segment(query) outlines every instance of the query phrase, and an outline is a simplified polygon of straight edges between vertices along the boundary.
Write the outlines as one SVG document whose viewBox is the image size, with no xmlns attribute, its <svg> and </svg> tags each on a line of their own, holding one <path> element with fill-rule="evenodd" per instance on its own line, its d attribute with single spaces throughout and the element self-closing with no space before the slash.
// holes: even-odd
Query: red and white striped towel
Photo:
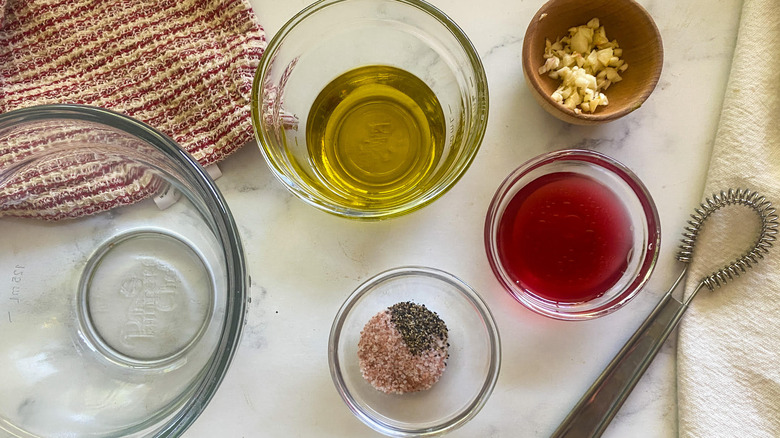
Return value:
<svg viewBox="0 0 780 438">
<path fill-rule="evenodd" d="M 252 132 L 249 102 L 253 77 L 266 43 L 265 34 L 247 0 L 0 0 L 0 113 L 28 106 L 57 103 L 77 103 L 101 107 L 120 112 L 147 123 L 170 136 L 203 165 L 217 162 L 250 140 Z M 0 146 L 0 169 L 15 159 Z M 14 156 L 25 155 L 16 149 Z"/>
</svg>

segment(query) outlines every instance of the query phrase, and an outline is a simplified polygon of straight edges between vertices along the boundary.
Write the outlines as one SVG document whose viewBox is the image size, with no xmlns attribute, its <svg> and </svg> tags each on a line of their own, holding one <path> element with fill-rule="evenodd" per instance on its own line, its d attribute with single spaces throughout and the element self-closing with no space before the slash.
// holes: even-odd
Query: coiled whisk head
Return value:
<svg viewBox="0 0 780 438">
<path fill-rule="evenodd" d="M 726 206 L 733 205 L 741 205 L 749 207 L 757 213 L 761 221 L 761 230 L 757 240 L 751 249 L 724 267 L 714 272 L 701 281 L 711 290 L 724 284 L 745 272 L 760 260 L 764 258 L 764 254 L 768 252 L 776 238 L 778 223 L 778 217 L 775 209 L 764 197 L 753 191 L 740 189 L 728 189 L 705 200 L 699 207 L 695 209 L 686 227 L 677 257 L 680 262 L 691 263 L 696 240 L 703 224 L 712 213 Z"/>
</svg>

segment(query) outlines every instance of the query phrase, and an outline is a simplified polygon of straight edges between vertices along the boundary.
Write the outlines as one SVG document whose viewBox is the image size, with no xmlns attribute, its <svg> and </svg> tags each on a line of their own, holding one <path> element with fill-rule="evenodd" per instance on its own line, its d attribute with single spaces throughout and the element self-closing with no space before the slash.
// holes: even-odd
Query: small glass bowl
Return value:
<svg viewBox="0 0 780 438">
<path fill-rule="evenodd" d="M 500 282 L 514 298 L 529 309 L 539 314 L 562 320 L 581 320 L 599 317 L 617 310 L 634 297 L 650 277 L 657 259 L 660 245 L 660 223 L 657 210 L 649 193 L 637 176 L 622 164 L 603 154 L 588 150 L 569 149 L 544 154 L 530 160 L 511 173 L 499 187 L 488 209 L 484 233 L 486 251 L 491 268 Z M 559 172 L 572 173 L 593 180 L 609 190 L 624 208 L 628 218 L 631 243 L 622 272 L 613 284 L 595 294 L 595 298 L 566 301 L 553 301 L 545 291 L 536 290 L 510 273 L 502 259 L 499 238 L 499 225 L 510 203 L 520 190 L 543 176 Z"/>
<path fill-rule="evenodd" d="M 434 436 L 457 429 L 475 416 L 486 402 L 497 381 L 500 365 L 500 341 L 496 325 L 488 308 L 476 292 L 459 279 L 443 271 L 424 267 L 400 267 L 383 272 L 365 282 L 352 293 L 337 313 L 330 335 L 328 352 L 331 375 L 338 391 L 352 412 L 369 427 L 388 436 L 405 437 Z M 450 344 L 448 365 L 439 381 L 429 390 L 399 395 L 386 394 L 377 390 L 362 377 L 358 362 L 357 349 L 361 331 L 370 318 L 394 304 L 409 301 L 425 306 L 438 314 L 448 327 Z"/>
<path fill-rule="evenodd" d="M 310 5 L 287 22 L 271 40 L 261 60 L 253 83 L 251 103 L 253 126 L 262 153 L 274 175 L 296 196 L 316 208 L 346 218 L 372 220 L 391 218 L 417 210 L 439 198 L 455 184 L 467 170 L 478 151 L 486 129 L 488 113 L 488 83 L 479 55 L 464 32 L 445 14 L 426 2 L 419 0 L 321 0 Z M 340 172 L 319 162 L 309 118 L 311 109 L 323 89 L 337 77 L 364 66 L 394 67 L 415 75 L 431 89 L 443 110 L 443 131 L 442 148 L 435 158 L 431 155 L 428 169 L 408 168 L 401 181 L 411 174 L 420 175 L 416 183 L 393 189 L 386 185 L 348 187 L 352 185 L 332 176 Z M 362 141 L 340 143 L 345 149 L 353 143 L 362 145 L 350 153 L 351 158 L 329 158 L 328 162 L 352 161 L 352 174 L 381 175 L 376 167 L 362 165 L 382 161 L 391 163 L 402 157 L 408 141 L 388 141 L 381 129 L 403 132 L 403 126 L 382 119 L 367 120 Z M 388 74 L 378 73 L 374 76 L 383 84 Z M 416 158 L 423 159 L 425 153 L 418 153 Z"/>
</svg>

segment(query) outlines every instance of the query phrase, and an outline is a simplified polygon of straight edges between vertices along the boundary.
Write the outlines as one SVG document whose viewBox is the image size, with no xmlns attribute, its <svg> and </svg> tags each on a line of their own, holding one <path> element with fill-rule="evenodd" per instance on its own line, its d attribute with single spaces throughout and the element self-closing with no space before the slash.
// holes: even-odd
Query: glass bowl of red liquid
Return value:
<svg viewBox="0 0 780 438">
<path fill-rule="evenodd" d="M 636 295 L 649 278 L 657 260 L 660 242 L 660 223 L 656 207 L 647 189 L 634 173 L 621 163 L 601 153 L 589 150 L 569 149 L 541 155 L 528 161 L 510 174 L 499 187 L 489 207 L 485 227 L 485 245 L 491 267 L 499 281 L 516 300 L 536 313 L 561 320 L 582 320 L 603 316 L 620 308 Z"/>
</svg>

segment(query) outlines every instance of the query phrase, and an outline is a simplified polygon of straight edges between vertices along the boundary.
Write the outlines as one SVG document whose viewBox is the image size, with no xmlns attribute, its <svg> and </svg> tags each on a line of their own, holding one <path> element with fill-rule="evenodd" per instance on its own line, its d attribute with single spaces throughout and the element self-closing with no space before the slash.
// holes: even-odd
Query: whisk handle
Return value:
<svg viewBox="0 0 780 438">
<path fill-rule="evenodd" d="M 575 406 L 551 437 L 556 438 L 583 438 L 600 437 L 648 367 L 669 335 L 676 327 L 687 307 L 688 301 L 682 303 L 672 296 L 672 292 L 682 277 L 682 274 L 673 287 L 661 300 L 656 307 Z"/>
</svg>

